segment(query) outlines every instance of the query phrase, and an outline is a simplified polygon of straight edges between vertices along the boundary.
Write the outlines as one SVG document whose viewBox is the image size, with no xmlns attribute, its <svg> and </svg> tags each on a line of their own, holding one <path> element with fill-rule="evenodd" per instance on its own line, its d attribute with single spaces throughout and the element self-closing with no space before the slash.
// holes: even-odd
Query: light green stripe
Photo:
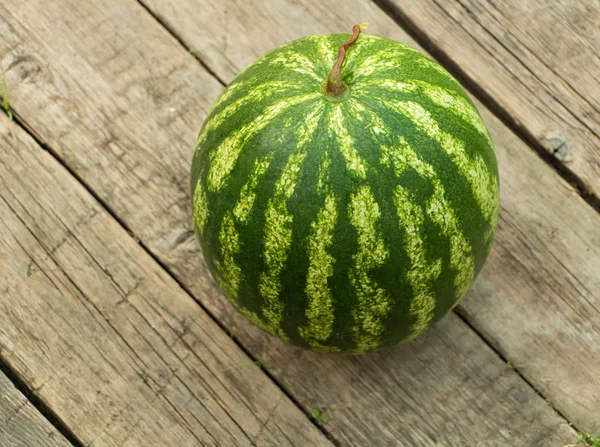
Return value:
<svg viewBox="0 0 600 447">
<path fill-rule="evenodd" d="M 390 310 L 391 304 L 389 295 L 384 289 L 379 287 L 369 275 L 370 271 L 382 265 L 387 261 L 389 254 L 385 247 L 382 235 L 376 228 L 376 224 L 381 214 L 378 206 L 368 186 L 361 186 L 356 193 L 351 195 L 349 210 L 349 218 L 352 225 L 356 228 L 358 249 L 353 258 L 354 264 L 349 273 L 350 283 L 355 292 L 358 302 L 352 312 L 354 320 L 353 333 L 358 350 L 362 352 L 376 348 L 380 346 L 386 318 Z"/>
<path fill-rule="evenodd" d="M 430 113 L 417 103 L 410 101 L 383 101 L 386 106 L 405 115 L 431 138 L 439 143 L 443 149 L 450 157 L 460 173 L 468 182 L 484 217 L 491 224 L 498 213 L 498 185 L 492 173 L 488 170 L 483 158 L 479 155 L 469 159 L 464 143 L 441 129 Z M 493 225 L 488 225 L 487 233 L 493 233 L 494 229 Z"/>
<path fill-rule="evenodd" d="M 263 312 L 268 325 L 272 331 L 280 336 L 284 335 L 280 327 L 284 308 L 284 304 L 280 298 L 282 286 L 280 279 L 280 275 L 285 265 L 292 240 L 292 230 L 291 225 L 294 217 L 288 211 L 286 202 L 293 194 L 297 181 L 297 177 L 307 153 L 298 152 L 291 155 L 280 178 L 275 185 L 275 196 L 269 200 L 266 212 L 265 234 L 263 255 L 266 263 L 266 271 L 260 274 L 259 290 L 264 299 Z"/>
<path fill-rule="evenodd" d="M 454 281 L 456 297 L 455 304 L 464 296 L 474 279 L 474 260 L 471 247 L 465 238 L 458 224 L 457 218 L 444 197 L 444 190 L 440 185 L 434 185 L 434 192 L 429 202 L 427 211 L 433 221 L 438 224 L 442 232 L 450 240 L 450 266 L 455 272 L 455 279 Z"/>
<path fill-rule="evenodd" d="M 197 230 L 202 234 L 207 220 L 208 214 L 208 204 L 205 190 L 202 182 L 201 175 L 198 178 L 196 188 L 194 192 L 193 201 L 193 213 L 194 223 Z"/>
<path fill-rule="evenodd" d="M 338 47 L 334 46 L 327 35 L 315 35 L 307 38 L 307 40 L 311 40 L 316 44 L 317 48 L 318 59 L 323 60 L 328 67 L 333 67 L 337 56 Z"/>
<path fill-rule="evenodd" d="M 406 168 L 410 167 L 432 184 L 434 191 L 427 205 L 427 212 L 430 217 L 440 228 L 441 233 L 449 240 L 451 253 L 450 266 L 455 272 L 454 286 L 457 298 L 456 302 L 462 298 L 472 283 L 474 276 L 474 259 L 471 248 L 460 228 L 459 222 L 453 209 L 445 197 L 445 191 L 441 181 L 432 166 L 420 159 L 417 154 L 401 136 L 398 144 L 393 147 L 381 146 L 382 163 L 389 166 L 393 166 L 397 175 L 401 174 Z"/>
<path fill-rule="evenodd" d="M 373 88 L 384 88 L 394 92 L 401 91 L 406 92 L 413 91 L 417 87 L 411 81 L 401 82 L 396 80 L 375 78 L 371 80 L 365 80 L 353 87 L 353 94 L 369 97 L 373 95 Z"/>
<path fill-rule="evenodd" d="M 271 202 L 266 213 L 266 230 L 264 249 L 264 256 L 268 271 L 262 273 L 260 277 L 259 290 L 264 299 L 263 311 L 267 324 L 271 328 L 271 332 L 278 335 L 283 335 L 280 327 L 284 308 L 284 304 L 280 298 L 281 284 L 279 276 L 285 265 L 287 258 L 287 253 L 291 245 L 292 235 L 291 225 L 293 217 L 288 213 L 284 203 L 275 203 Z"/>
<path fill-rule="evenodd" d="M 275 104 L 265 109 L 266 110 L 249 123 L 230 133 L 213 152 L 211 155 L 212 160 L 209 167 L 208 178 L 208 185 L 209 189 L 215 191 L 220 189 L 231 172 L 242 150 L 245 143 L 263 129 L 278 116 L 292 107 L 320 96 L 318 92 L 288 98 L 284 100 L 279 101 Z"/>
<path fill-rule="evenodd" d="M 317 192 L 323 193 L 329 181 L 329 173 L 331 161 L 327 151 L 325 151 L 323 157 L 323 161 L 319 167 L 318 173 Z"/>
<path fill-rule="evenodd" d="M 335 260 L 329 251 L 333 243 L 333 233 L 337 219 L 336 201 L 334 195 L 330 193 L 326 197 L 324 206 L 319 212 L 316 220 L 311 224 L 312 232 L 308 240 L 308 247 L 309 265 L 305 290 L 308 300 L 308 306 L 306 312 L 307 326 L 298 329 L 302 338 L 312 346 L 322 348 L 321 342 L 325 341 L 331 335 L 334 319 L 332 294 L 328 284 L 328 278 L 332 276 Z"/>
<path fill-rule="evenodd" d="M 239 200 L 236 204 L 233 212 L 237 220 L 243 223 L 245 223 L 252 210 L 255 201 L 257 185 L 268 168 L 272 159 L 274 153 L 272 153 L 267 156 L 260 159 L 255 162 L 254 169 L 249 179 L 243 187 L 241 191 Z"/>
<path fill-rule="evenodd" d="M 320 83 L 324 80 L 316 74 L 315 69 L 314 62 L 305 55 L 292 50 L 288 50 L 280 49 L 278 56 L 270 61 L 270 65 L 289 71 L 294 71 L 310 77 L 316 80 Z"/>
<path fill-rule="evenodd" d="M 386 50 L 366 58 L 365 58 L 355 67 L 353 75 L 354 75 L 354 80 L 361 77 L 367 77 L 376 72 L 380 72 L 384 70 L 396 67 L 401 63 L 397 57 L 398 55 L 396 51 Z"/>
<path fill-rule="evenodd" d="M 218 128 L 232 115 L 240 110 L 240 108 L 251 103 L 257 102 L 283 89 L 288 89 L 296 87 L 288 82 L 280 81 L 270 81 L 253 87 L 245 92 L 246 94 L 226 106 L 213 116 L 206 123 L 197 141 L 196 149 L 197 151 L 206 139 L 208 134 Z M 227 89 L 221 96 L 213 106 L 213 111 L 233 94 L 237 92 L 241 87 L 245 87 L 250 81 L 243 81 L 232 86 L 231 90 Z"/>
<path fill-rule="evenodd" d="M 380 73 L 387 69 L 400 67 L 408 63 L 412 64 L 415 60 L 422 59 L 424 56 L 417 50 L 407 46 L 397 47 L 380 50 L 368 57 L 361 59 L 354 70 L 354 82 L 363 77 L 367 77 L 375 73 Z M 416 52 L 421 57 L 415 57 Z"/>
<path fill-rule="evenodd" d="M 303 120 L 295 131 L 295 135 L 297 139 L 297 143 L 296 144 L 298 148 L 302 148 L 310 141 L 319 124 L 325 106 L 323 102 L 317 102 L 313 108 Z"/>
<path fill-rule="evenodd" d="M 420 207 L 413 202 L 408 191 L 401 186 L 397 186 L 394 192 L 394 199 L 399 220 L 400 230 L 404 232 L 404 246 L 412 265 L 406 275 L 411 286 L 413 294 L 409 312 L 415 319 L 408 339 L 413 338 L 427 329 L 434 315 L 436 304 L 436 296 L 432 289 L 432 283 L 441 274 L 441 259 L 436 260 L 433 264 L 428 262 L 424 241 L 421 236 L 421 228 L 424 222 L 424 214 Z"/>
<path fill-rule="evenodd" d="M 217 274 L 217 279 L 221 288 L 227 297 L 234 302 L 237 302 L 239 288 L 242 278 L 242 274 L 241 270 L 237 264 L 235 258 L 239 252 L 240 248 L 239 237 L 232 215 L 229 211 L 223 219 L 219 233 L 219 243 L 221 250 L 221 260 L 215 262 L 217 269 L 220 273 L 220 278 Z"/>
<path fill-rule="evenodd" d="M 347 169 L 353 173 L 358 177 L 362 179 L 366 179 L 366 163 L 359 155 L 354 147 L 355 141 L 349 134 L 343 119 L 343 114 L 340 106 L 336 104 L 330 107 L 329 112 L 329 125 L 330 129 L 337 138 L 338 147 L 345 160 Z"/>
</svg>

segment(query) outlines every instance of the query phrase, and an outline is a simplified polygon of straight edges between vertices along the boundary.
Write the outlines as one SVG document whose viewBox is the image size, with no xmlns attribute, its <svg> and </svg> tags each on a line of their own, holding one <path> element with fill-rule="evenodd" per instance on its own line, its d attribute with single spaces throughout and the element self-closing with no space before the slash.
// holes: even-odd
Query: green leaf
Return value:
<svg viewBox="0 0 600 447">
<path fill-rule="evenodd" d="M 579 434 L 577 438 L 577 442 L 576 446 L 582 443 L 586 443 L 590 445 L 592 447 L 600 447 L 600 436 L 595 434 L 586 433 L 584 434 Z"/>
<path fill-rule="evenodd" d="M 314 420 L 324 422 L 322 423 L 326 423 L 329 421 L 329 417 L 327 413 L 323 411 L 316 407 L 312 407 L 311 410 L 311 416 Z"/>
</svg>

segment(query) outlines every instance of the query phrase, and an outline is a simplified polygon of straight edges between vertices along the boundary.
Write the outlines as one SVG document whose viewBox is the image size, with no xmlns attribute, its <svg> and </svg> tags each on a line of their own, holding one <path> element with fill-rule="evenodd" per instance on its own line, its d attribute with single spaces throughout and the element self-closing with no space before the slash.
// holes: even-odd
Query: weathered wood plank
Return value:
<svg viewBox="0 0 600 447">
<path fill-rule="evenodd" d="M 600 419 L 600 354 L 600 241 L 600 220 L 590 207 L 505 126 L 478 102 L 492 135 L 500 163 L 502 206 L 500 228 L 491 258 L 476 286 L 459 308 L 498 350 L 515 365 L 523 365 L 522 372 L 565 414 L 580 426 L 591 430 Z M 418 47 L 412 40 L 371 2 L 353 0 L 337 3 L 333 9 L 330 3 L 313 0 L 295 2 L 253 1 L 231 7 L 203 0 L 168 2 L 157 0 L 143 0 L 145 4 L 186 42 L 208 66 L 224 79 L 230 80 L 236 71 L 270 48 L 307 34 L 327 32 L 347 32 L 349 24 L 368 21 L 373 32 Z M 423 20 L 424 29 L 445 29 L 440 24 Z M 422 2 L 404 2 L 412 8 L 421 8 Z M 204 39 L 206 30 L 210 30 L 213 39 Z M 206 11 L 198 16 L 190 13 L 195 10 Z"/>
<path fill-rule="evenodd" d="M 2 260 L 0 314 L 0 355 L 59 417 L 85 445 L 183 446 L 212 445 L 331 445 L 313 424 L 177 284 L 51 155 L 13 124 L 10 136 L 8 118 L 0 114 L 0 254 Z"/>
<path fill-rule="evenodd" d="M 70 447 L 71 445 L 27 399 L 24 395 L 19 392 L 5 375 L 0 372 L 0 445 L 4 447 Z"/>
<path fill-rule="evenodd" d="M 499 229 L 493 251 L 473 289 L 458 308 L 489 342 L 507 358 L 572 422 L 582 430 L 594 430 L 600 418 L 600 298 L 600 216 L 591 207 L 586 205 L 572 186 L 559 178 L 551 167 L 545 165 L 512 134 L 498 125 L 491 125 L 491 135 L 496 146 L 501 172 L 501 207 Z M 488 111 L 483 115 L 487 123 L 500 124 Z"/>
<path fill-rule="evenodd" d="M 411 25 L 437 52 L 442 53 L 474 84 L 496 103 L 515 125 L 534 139 L 565 168 L 582 180 L 588 192 L 594 194 L 597 202 L 600 197 L 600 79 L 598 75 L 600 69 L 600 0 L 570 1 L 545 0 L 532 2 L 516 0 L 493 1 L 475 0 L 432 0 L 415 2 L 410 0 L 378 0 L 382 5 Z"/>
<path fill-rule="evenodd" d="M 489 445 L 529 445 L 535 439 L 540 446 L 568 442 L 572 433 L 561 420 L 454 315 L 422 341 L 377 356 L 377 363 L 369 357 L 343 359 L 304 353 L 265 336 L 241 318 L 216 291 L 199 256 L 190 228 L 187 182 L 191 152 L 201 119 L 220 88 L 205 75 L 198 63 L 131 3 L 99 2 L 66 9 L 61 3 L 48 4 L 42 15 L 39 1 L 29 1 L 0 15 L 5 21 L 4 47 L 0 47 L 1 67 L 6 69 L 14 108 L 68 164 L 73 160 L 78 173 L 142 240 L 219 319 L 234 326 L 241 342 L 263 356 L 265 362 L 307 410 L 313 405 L 335 408 L 336 423 L 331 422 L 333 436 L 355 445 L 368 438 L 374 443 L 412 445 L 403 438 L 427 440 L 432 433 L 443 433 L 442 445 L 475 445 L 485 440 Z M 356 9 L 372 23 L 387 23 L 389 31 L 401 41 L 402 32 L 374 7 Z M 353 369 L 339 368 L 340 384 L 323 380 L 321 371 L 335 371 L 341 361 L 354 365 Z M 351 402 L 343 400 L 348 384 L 361 391 Z M 490 412 L 474 411 L 483 395 L 490 404 Z M 338 24 L 338 31 L 345 30 L 344 19 L 324 14 L 324 19 Z M 296 355 L 303 359 L 291 376 L 283 368 L 289 363 L 296 363 Z M 411 424 L 400 423 L 393 415 L 406 406 L 404 414 Z M 86 40 L 77 29 L 100 30 Z M 437 414 L 434 419 L 412 417 L 409 408 L 417 414 Z M 390 381 L 405 385 L 400 392 L 389 389 Z M 42 26 L 49 18 L 58 23 L 51 30 Z M 136 29 L 136 39 L 127 40 L 129 29 Z M 450 348 L 441 348 L 439 339 L 448 340 Z M 367 422 L 358 430 L 356 420 L 362 417 Z M 434 349 L 436 356 L 421 355 L 428 349 Z M 323 29 L 327 23 L 314 20 Z M 256 18 L 260 28 L 266 26 Z"/>
</svg>

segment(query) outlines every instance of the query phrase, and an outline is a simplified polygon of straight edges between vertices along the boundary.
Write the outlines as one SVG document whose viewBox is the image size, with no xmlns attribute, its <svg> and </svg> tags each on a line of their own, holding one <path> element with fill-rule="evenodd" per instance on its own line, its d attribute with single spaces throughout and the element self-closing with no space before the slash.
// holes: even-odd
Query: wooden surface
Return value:
<svg viewBox="0 0 600 447">
<path fill-rule="evenodd" d="M 394 445 L 410 447 L 435 445 L 448 446 L 563 446 L 575 441 L 571 427 L 517 377 L 515 373 L 488 348 L 483 346 L 480 339 L 452 313 L 432 329 L 412 343 L 401 345 L 379 353 L 361 357 L 324 358 L 320 355 L 271 340 L 268 336 L 250 338 L 253 351 L 259 353 L 262 363 L 289 390 L 306 405 L 324 409 L 330 418 L 326 428 L 342 446 L 371 446 Z"/>
<path fill-rule="evenodd" d="M 568 185 L 529 148 L 481 104 L 477 102 L 492 135 L 499 161 L 501 178 L 501 209 L 500 226 L 492 254 L 476 286 L 459 307 L 460 311 L 511 364 L 521 366 L 520 371 L 573 422 L 591 431 L 600 419 L 600 354 L 600 324 L 600 216 Z M 145 0 L 146 5 L 191 47 L 202 61 L 224 80 L 230 80 L 235 73 L 268 49 L 305 34 L 344 31 L 348 23 L 369 22 L 369 30 L 414 46 L 419 46 L 374 4 L 355 0 L 345 1 L 333 12 L 328 3 L 317 0 L 286 2 L 283 8 L 278 1 L 261 2 L 237 15 L 223 4 L 202 0 L 167 2 L 159 0 Z M 195 9 L 206 11 L 199 26 L 192 26 L 189 12 Z M 219 42 L 229 42 L 219 51 L 209 50 Z M 206 27 L 214 38 L 207 41 L 203 33 Z M 248 13 L 255 17 L 250 26 L 244 18 Z M 182 272 L 181 277 L 194 277 L 193 273 Z M 239 48 L 243 48 L 244 57 L 237 58 Z M 230 68 L 229 63 L 239 60 L 238 64 Z"/>
<path fill-rule="evenodd" d="M 257 445 L 331 445 L 310 421 L 235 344 L 179 286 L 91 196 L 62 166 L 2 114 L 0 118 L 0 259 L 4 260 L 0 279 L 4 288 L 0 305 L 0 358 L 15 370 L 40 399 L 46 403 L 86 446 L 125 445 L 138 446 Z"/>
<path fill-rule="evenodd" d="M 4 374 L 0 371 L 0 445 L 4 447 L 67 447 L 71 445 L 36 409 L 27 399 L 24 395 L 19 392 Z"/>
<path fill-rule="evenodd" d="M 539 1 L 506 0 L 498 1 L 476 0 L 375 0 L 406 23 L 429 44 L 436 53 L 451 61 L 452 66 L 493 101 L 498 109 L 519 128 L 523 134 L 534 140 L 562 166 L 580 179 L 587 190 L 595 196 L 596 203 L 600 204 L 600 44 L 600 0 L 545 0 Z"/>
<path fill-rule="evenodd" d="M 572 422 L 583 428 L 598 419 L 598 322 L 600 222 L 598 215 L 527 146 L 478 103 L 492 134 L 501 166 L 502 216 L 496 245 L 482 276 L 459 310 L 486 340 L 453 314 L 416 341 L 378 354 L 360 357 L 324 356 L 297 349 L 267 336 L 241 318 L 216 290 L 198 251 L 191 229 L 188 184 L 189 162 L 200 123 L 222 87 L 145 9 L 133 1 L 54 2 L 9 0 L 0 6 L 0 67 L 10 88 L 10 102 L 21 121 L 119 218 L 118 223 L 50 156 L 15 128 L 10 136 L 6 119 L 0 161 L 10 159 L 10 175 L 0 168 L 2 223 L 10 228 L 0 230 L 25 248 L 0 240 L 11 259 L 10 279 L 26 290 L 24 303 L 6 292 L 0 302 L 13 316 L 0 321 L 0 354 L 85 443 L 96 445 L 136 445 L 142 438 L 147 445 L 210 443 L 319 445 L 328 441 L 291 402 L 169 276 L 169 272 L 210 311 L 288 392 L 307 415 L 314 406 L 328 412 L 329 422 L 321 426 L 339 445 L 476 445 L 561 446 L 575 441 L 575 433 L 551 407 L 485 343 L 491 343 Z M 235 2 L 145 0 L 145 6 L 196 52 L 199 59 L 224 82 L 263 52 L 288 40 L 317 32 L 346 32 L 349 24 L 368 21 L 372 32 L 414 45 L 414 41 L 372 2 L 353 0 L 338 3 L 334 12 L 325 1 Z M 169 270 L 165 272 L 125 233 L 120 222 Z M 29 255 L 39 264 L 27 277 Z M 75 330 L 56 332 L 55 320 Z"/>
</svg>

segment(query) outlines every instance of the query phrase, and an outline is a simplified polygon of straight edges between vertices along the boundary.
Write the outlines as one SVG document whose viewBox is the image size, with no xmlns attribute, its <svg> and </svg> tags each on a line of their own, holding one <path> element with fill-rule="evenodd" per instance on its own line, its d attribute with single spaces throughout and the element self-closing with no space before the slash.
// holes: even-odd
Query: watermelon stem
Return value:
<svg viewBox="0 0 600 447">
<path fill-rule="evenodd" d="M 343 82 L 341 70 L 344 62 L 347 49 L 356 42 L 362 30 L 366 28 L 366 24 L 354 25 L 350 39 L 345 42 L 339 47 L 337 60 L 334 65 L 323 88 L 323 93 L 328 97 L 332 99 L 337 99 L 344 98 L 348 92 L 348 86 Z"/>
</svg>

